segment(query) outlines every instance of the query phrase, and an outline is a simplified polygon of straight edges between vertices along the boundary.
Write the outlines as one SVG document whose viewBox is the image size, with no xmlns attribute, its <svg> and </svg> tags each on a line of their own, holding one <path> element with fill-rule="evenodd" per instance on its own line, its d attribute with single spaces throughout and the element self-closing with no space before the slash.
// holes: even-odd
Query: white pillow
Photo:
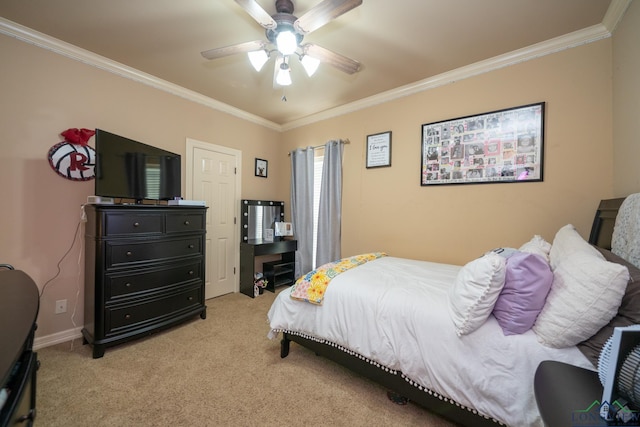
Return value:
<svg viewBox="0 0 640 427">
<path fill-rule="evenodd" d="M 604 260 L 601 255 L 597 257 L 585 251 L 577 251 L 560 260 L 553 273 L 553 282 L 545 303 L 532 329 L 537 335 L 539 342 L 548 347 L 559 348 L 573 346 L 593 336 L 616 315 L 626 289 L 629 278 L 628 269 L 624 266 Z"/>
<path fill-rule="evenodd" d="M 604 260 L 604 256 L 596 249 L 583 239 L 572 224 L 569 224 L 559 229 L 554 238 L 549 254 L 549 260 L 552 271 L 555 270 L 560 262 L 572 254 L 578 252 L 584 252 L 602 260 Z"/>
<path fill-rule="evenodd" d="M 518 249 L 519 251 L 538 255 L 542 256 L 549 263 L 549 254 L 552 246 L 549 242 L 545 241 L 542 237 L 538 235 L 534 235 L 532 239 L 528 242 L 524 244 Z"/>
<path fill-rule="evenodd" d="M 505 258 L 490 251 L 483 256 L 466 264 L 459 272 L 455 283 L 449 290 L 449 312 L 455 326 L 457 335 L 460 336 L 472 332 L 481 326 L 491 313 L 505 282 Z"/>
</svg>

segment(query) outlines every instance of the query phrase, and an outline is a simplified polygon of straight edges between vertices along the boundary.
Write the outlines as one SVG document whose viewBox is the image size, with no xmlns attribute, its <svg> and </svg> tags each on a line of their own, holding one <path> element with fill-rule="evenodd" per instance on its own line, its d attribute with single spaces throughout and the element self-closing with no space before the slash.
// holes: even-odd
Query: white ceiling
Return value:
<svg viewBox="0 0 640 427">
<path fill-rule="evenodd" d="M 0 5 L 0 31 L 16 23 L 107 58 L 231 106 L 279 126 L 419 82 L 467 66 L 561 37 L 579 42 L 585 29 L 600 28 L 598 35 L 611 30 L 607 10 L 629 2 L 620 0 L 363 0 L 363 4 L 306 36 L 304 41 L 315 43 L 361 62 L 363 70 L 351 76 L 325 64 L 309 79 L 296 61 L 291 61 L 293 84 L 284 90 L 287 100 L 282 102 L 283 89 L 273 89 L 273 59 L 258 73 L 251 67 L 245 53 L 209 61 L 200 56 L 200 51 L 265 38 L 264 31 L 234 0 L 1 0 Z M 300 16 L 322 0 L 293 0 L 295 7 L 294 15 Z M 275 13 L 274 0 L 257 0 L 269 14 Z"/>
</svg>

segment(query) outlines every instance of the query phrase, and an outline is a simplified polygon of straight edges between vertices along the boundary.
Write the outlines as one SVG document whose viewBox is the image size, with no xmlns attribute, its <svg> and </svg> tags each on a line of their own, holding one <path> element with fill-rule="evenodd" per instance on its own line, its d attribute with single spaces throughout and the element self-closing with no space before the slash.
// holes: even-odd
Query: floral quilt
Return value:
<svg viewBox="0 0 640 427">
<path fill-rule="evenodd" d="M 387 253 L 379 252 L 374 253 L 370 253 L 353 256 L 329 263 L 323 265 L 298 278 L 291 290 L 290 297 L 293 299 L 307 302 L 318 305 L 322 305 L 327 287 L 332 279 L 343 272 L 372 260 L 385 256 Z"/>
</svg>

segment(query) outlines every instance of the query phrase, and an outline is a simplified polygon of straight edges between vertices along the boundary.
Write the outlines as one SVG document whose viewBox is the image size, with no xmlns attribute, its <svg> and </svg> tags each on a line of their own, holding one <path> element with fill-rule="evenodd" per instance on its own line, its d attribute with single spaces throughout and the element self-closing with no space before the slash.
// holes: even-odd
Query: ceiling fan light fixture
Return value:
<svg viewBox="0 0 640 427">
<path fill-rule="evenodd" d="M 309 77 L 313 76 L 319 67 L 320 61 L 317 59 L 305 54 L 305 55 L 302 56 L 300 61 Z"/>
<path fill-rule="evenodd" d="M 277 49 L 281 54 L 286 56 L 293 54 L 296 50 L 298 46 L 298 41 L 296 35 L 291 31 L 286 30 L 278 33 L 276 37 L 276 43 Z"/>
<path fill-rule="evenodd" d="M 280 67 L 276 76 L 276 83 L 282 86 L 288 86 L 292 84 L 291 76 L 290 73 L 290 69 L 287 63 L 283 62 L 280 66 Z"/>
<path fill-rule="evenodd" d="M 243 9 L 264 29 L 267 42 L 258 40 L 202 51 L 201 56 L 211 60 L 239 53 L 247 53 L 253 68 L 259 73 L 271 56 L 275 58 L 273 77 L 273 86 L 288 86 L 292 84 L 289 62 L 289 57 L 296 56 L 305 69 L 306 74 L 310 77 L 316 73 L 320 62 L 330 65 L 348 74 L 352 74 L 361 70 L 361 64 L 357 61 L 312 43 L 301 44 L 305 36 L 354 8 L 362 4 L 364 0 L 313 0 L 320 2 L 298 18 L 294 14 L 294 5 L 292 0 L 275 0 L 276 14 L 269 14 L 258 2 L 267 0 L 234 0 Z"/>
<path fill-rule="evenodd" d="M 260 50 L 248 52 L 248 56 L 251 63 L 254 68 L 258 73 L 262 68 L 269 58 L 268 53 L 262 49 Z"/>
</svg>

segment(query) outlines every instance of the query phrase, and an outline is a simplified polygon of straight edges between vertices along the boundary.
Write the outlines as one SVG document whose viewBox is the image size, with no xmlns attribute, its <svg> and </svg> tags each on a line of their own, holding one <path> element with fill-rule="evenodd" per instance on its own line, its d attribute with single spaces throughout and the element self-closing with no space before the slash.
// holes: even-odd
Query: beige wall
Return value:
<svg viewBox="0 0 640 427">
<path fill-rule="evenodd" d="M 614 192 L 616 196 L 623 196 L 640 191 L 640 168 L 638 164 L 640 157 L 640 133 L 638 128 L 640 119 L 640 2 L 632 1 L 626 13 L 622 22 L 615 31 L 613 40 L 613 138 L 615 142 L 614 157 Z"/>
<path fill-rule="evenodd" d="M 242 150 L 243 155 L 242 198 L 289 200 L 289 149 L 321 144 L 332 138 L 349 138 L 344 163 L 343 256 L 379 249 L 398 256 L 462 264 L 495 246 L 518 246 L 538 233 L 550 241 L 558 228 L 571 221 L 586 238 L 598 200 L 640 191 L 638 168 L 631 162 L 639 156 L 635 127 L 638 109 L 637 44 L 640 23 L 638 2 L 633 2 L 615 37 L 564 51 L 281 134 L 5 36 L 0 36 L 0 147 L 0 183 L 3 193 L 0 215 L 0 263 L 9 263 L 29 273 L 41 287 L 48 286 L 41 301 L 38 336 L 43 337 L 82 325 L 82 241 L 77 239 L 57 270 L 57 264 L 72 245 L 82 203 L 93 193 L 93 182 L 73 182 L 57 176 L 47 164 L 47 150 L 61 140 L 59 132 L 72 127 L 97 127 L 184 154 L 186 137 Z M 541 101 L 547 102 L 544 182 L 536 183 L 423 187 L 419 186 L 421 124 Z M 393 131 L 392 167 L 376 169 L 365 169 L 365 135 Z M 269 160 L 269 179 L 253 177 L 255 156 Z M 52 315 L 56 299 L 69 299 L 70 309 L 66 315 Z M 76 294 L 80 301 L 72 318 Z"/>
<path fill-rule="evenodd" d="M 385 251 L 395 256 L 462 264 L 497 246 L 519 246 L 538 233 L 550 241 L 559 227 L 572 222 L 583 236 L 587 236 L 598 200 L 612 196 L 611 38 L 540 58 L 319 123 L 292 130 L 285 134 L 285 143 L 290 147 L 321 144 L 330 138 L 350 138 L 351 144 L 345 147 L 343 194 L 343 235 L 342 250 L 344 256 L 371 251 Z M 546 101 L 546 130 L 544 160 L 544 182 L 536 183 L 469 185 L 420 187 L 420 150 L 421 124 L 538 102 Z M 392 130 L 392 166 L 388 168 L 365 169 L 365 135 Z"/>
<path fill-rule="evenodd" d="M 81 326 L 83 322 L 83 259 L 78 259 L 82 249 L 82 228 L 70 252 L 62 262 L 58 275 L 57 264 L 72 245 L 80 216 L 80 207 L 93 192 L 93 182 L 75 182 L 60 177 L 50 168 L 47 158 L 48 150 L 63 139 L 58 134 L 69 128 L 100 128 L 149 144 L 183 154 L 183 195 L 184 185 L 185 140 L 189 138 L 242 150 L 242 198 L 288 199 L 286 171 L 279 163 L 286 164 L 286 156 L 282 156 L 280 133 L 214 110 L 153 88 L 112 74 L 5 36 L 0 36 L 0 142 L 0 184 L 2 190 L 0 216 L 0 263 L 8 263 L 27 272 L 41 288 L 50 280 L 41 301 L 38 336 L 43 336 Z M 254 161 L 256 157 L 269 160 L 269 179 L 254 177 Z M 68 299 L 70 311 L 66 314 L 53 315 L 56 299 Z M 71 315 L 75 306 L 77 311 L 72 323 Z M 80 304 L 74 306 L 77 295 Z"/>
</svg>

